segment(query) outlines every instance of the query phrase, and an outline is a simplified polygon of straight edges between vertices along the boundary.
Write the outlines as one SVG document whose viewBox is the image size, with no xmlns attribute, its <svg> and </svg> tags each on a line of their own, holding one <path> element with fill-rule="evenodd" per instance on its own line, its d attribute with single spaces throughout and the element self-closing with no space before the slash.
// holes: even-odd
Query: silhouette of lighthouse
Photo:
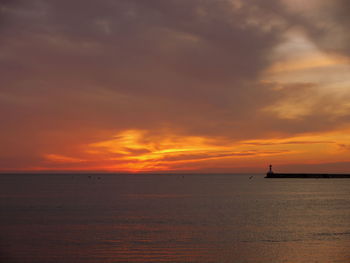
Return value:
<svg viewBox="0 0 350 263">
<path fill-rule="evenodd" d="M 269 166 L 269 170 L 267 174 L 269 175 L 273 174 L 272 167 L 271 163 Z"/>
</svg>

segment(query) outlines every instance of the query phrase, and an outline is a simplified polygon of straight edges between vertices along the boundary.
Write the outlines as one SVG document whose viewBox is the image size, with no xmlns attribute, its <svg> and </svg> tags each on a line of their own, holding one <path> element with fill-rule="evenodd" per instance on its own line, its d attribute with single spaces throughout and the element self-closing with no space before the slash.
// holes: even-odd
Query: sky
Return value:
<svg viewBox="0 0 350 263">
<path fill-rule="evenodd" d="M 122 0 L 0 0 L 0 171 L 77 171 L 215 173 L 265 172 L 270 162 L 276 171 L 301 172 L 350 172 L 350 37 L 348 30 L 350 23 L 350 2 L 345 0 Z"/>
</svg>

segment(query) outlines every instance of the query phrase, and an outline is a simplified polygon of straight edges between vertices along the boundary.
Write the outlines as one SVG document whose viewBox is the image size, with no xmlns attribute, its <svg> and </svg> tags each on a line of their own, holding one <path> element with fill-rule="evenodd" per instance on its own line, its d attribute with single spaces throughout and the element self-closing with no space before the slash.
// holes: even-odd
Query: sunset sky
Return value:
<svg viewBox="0 0 350 263">
<path fill-rule="evenodd" d="M 145 172 L 265 172 L 271 162 L 278 171 L 301 172 L 350 172 L 350 2 L 345 0 L 75 0 L 0 0 L 0 171 L 72 171 Z"/>
</svg>

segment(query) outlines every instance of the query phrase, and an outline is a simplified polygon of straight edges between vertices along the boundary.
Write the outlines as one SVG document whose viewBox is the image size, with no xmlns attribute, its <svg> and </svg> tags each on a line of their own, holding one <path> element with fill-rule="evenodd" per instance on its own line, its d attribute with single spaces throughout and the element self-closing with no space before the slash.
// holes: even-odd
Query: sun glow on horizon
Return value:
<svg viewBox="0 0 350 263">
<path fill-rule="evenodd" d="M 153 135 L 143 130 L 125 130 L 115 135 L 110 139 L 88 144 L 83 152 L 77 157 L 67 156 L 63 154 L 47 154 L 43 156 L 52 166 L 48 169 L 55 170 L 66 169 L 70 167 L 75 171 L 78 166 L 82 170 L 96 170 L 130 172 L 201 170 L 211 169 L 215 167 L 219 169 L 233 169 L 237 167 L 259 166 L 263 167 L 269 162 L 284 164 L 296 163 L 301 159 L 310 164 L 334 161 L 349 161 L 348 155 L 350 150 L 350 145 L 346 142 L 350 141 L 350 132 L 338 131 L 315 134 L 308 134 L 291 137 L 268 139 L 243 140 L 231 142 L 224 138 L 215 138 L 169 134 L 159 134 Z"/>
</svg>

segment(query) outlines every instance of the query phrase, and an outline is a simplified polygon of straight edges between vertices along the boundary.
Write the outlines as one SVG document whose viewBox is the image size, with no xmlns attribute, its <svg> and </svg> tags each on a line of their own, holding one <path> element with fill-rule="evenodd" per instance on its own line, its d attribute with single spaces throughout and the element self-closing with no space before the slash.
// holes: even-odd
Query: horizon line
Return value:
<svg viewBox="0 0 350 263">
<path fill-rule="evenodd" d="M 77 175 L 82 174 L 86 174 L 95 175 L 93 174 L 106 175 L 252 175 L 265 174 L 265 172 L 260 173 L 256 172 L 163 172 L 116 172 L 96 171 L 11 171 L 7 172 L 0 172 L 0 176 L 3 175 L 43 175 L 47 174 L 64 175 L 71 174 L 69 175 L 76 174 Z"/>
</svg>

